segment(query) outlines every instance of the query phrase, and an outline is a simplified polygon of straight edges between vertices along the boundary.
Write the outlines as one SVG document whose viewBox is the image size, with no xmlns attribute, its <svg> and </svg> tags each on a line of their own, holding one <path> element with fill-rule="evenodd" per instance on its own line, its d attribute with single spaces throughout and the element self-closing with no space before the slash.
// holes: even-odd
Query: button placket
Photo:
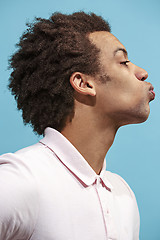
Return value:
<svg viewBox="0 0 160 240">
<path fill-rule="evenodd" d="M 94 184 L 94 185 L 97 195 L 100 205 L 102 213 L 103 220 L 105 229 L 106 236 L 106 240 L 108 240 L 107 227 L 105 219 L 104 212 L 102 204 L 102 200 L 99 193 L 99 190 L 101 187 L 100 177 L 96 177 Z"/>
<path fill-rule="evenodd" d="M 101 179 L 99 179 L 102 184 L 99 185 L 99 189 L 98 190 L 99 196 L 101 200 L 102 207 L 104 215 L 105 223 L 107 227 L 108 238 L 109 236 L 112 239 L 117 239 L 117 235 L 115 230 L 115 226 L 112 214 L 112 203 L 113 205 L 112 198 L 112 194 L 111 192 L 107 190 L 103 184 L 103 180 L 102 182 Z"/>
</svg>

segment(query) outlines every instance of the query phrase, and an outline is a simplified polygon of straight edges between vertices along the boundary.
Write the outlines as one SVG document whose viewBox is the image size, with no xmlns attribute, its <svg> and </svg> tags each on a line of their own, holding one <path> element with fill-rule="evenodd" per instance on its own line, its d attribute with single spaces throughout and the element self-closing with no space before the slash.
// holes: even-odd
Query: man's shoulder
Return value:
<svg viewBox="0 0 160 240">
<path fill-rule="evenodd" d="M 44 145 L 39 142 L 35 144 L 17 151 L 14 153 L 7 153 L 0 156 L 0 175 L 3 174 L 8 174 L 16 179 L 18 180 L 16 181 L 21 181 L 21 179 L 27 179 L 28 186 L 30 182 L 34 181 L 39 186 L 41 183 L 42 179 L 49 175 L 49 173 L 52 177 L 54 176 L 53 171 L 55 174 L 57 167 L 56 169 L 57 163 L 59 161 L 55 161 L 53 160 L 57 159 L 55 154 L 51 151 Z M 14 175 L 13 177 L 13 173 L 14 171 Z"/>
<path fill-rule="evenodd" d="M 15 152 L 15 153 L 18 157 L 19 156 L 31 155 L 29 154 L 34 155 L 38 155 L 39 153 L 41 154 L 43 150 L 43 148 L 42 144 L 39 143 L 41 142 L 37 142 L 37 143 L 21 149 Z"/>
<path fill-rule="evenodd" d="M 7 183 L 5 184 L 1 184 L 5 187 L 6 184 L 9 185 L 13 186 L 15 189 L 19 187 L 23 187 L 23 184 L 27 186 L 27 187 L 31 186 L 33 187 L 34 186 L 33 182 L 35 182 L 33 175 L 32 169 L 32 165 L 34 166 L 34 159 L 37 159 L 35 162 L 37 161 L 38 163 L 38 156 L 42 155 L 42 152 L 39 145 L 37 144 L 30 146 L 17 151 L 14 153 L 6 153 L 0 156 L 0 179 L 4 179 L 4 183 Z"/>
<path fill-rule="evenodd" d="M 18 230 L 16 233 L 17 239 L 28 239 L 32 232 L 35 224 L 38 212 L 38 201 L 39 197 L 38 196 L 37 185 L 34 176 L 31 171 L 30 165 L 27 162 L 27 154 L 32 154 L 33 150 L 38 148 L 36 146 L 32 146 L 25 149 L 23 149 L 15 153 L 10 153 L 4 154 L 0 156 L 0 190 L 1 194 L 0 201 L 0 239 L 6 239 L 6 236 L 11 236 L 10 240 L 11 239 L 16 239 L 13 237 L 14 235 L 17 228 Z"/>
<path fill-rule="evenodd" d="M 0 175 L 1 183 L 4 182 L 3 184 L 0 184 L 1 188 L 5 189 L 5 185 L 6 186 L 10 189 L 14 189 L 16 193 L 17 192 L 22 188 L 25 186 L 25 190 L 28 189 L 29 191 L 33 191 L 36 187 L 35 178 L 36 169 L 38 169 L 40 156 L 43 158 L 43 151 L 41 148 L 40 144 L 34 144 L 34 145 L 27 147 L 17 151 L 14 153 L 6 153 L 0 156 Z"/>
<path fill-rule="evenodd" d="M 0 155 L 0 165 L 5 164 L 19 164 L 25 163 L 26 164 L 30 162 L 31 160 L 33 163 L 33 159 L 36 159 L 40 157 L 38 156 L 42 156 L 44 151 L 43 147 L 40 143 L 36 143 L 36 144 L 23 148 L 13 153 L 6 153 L 2 155 Z"/>
</svg>

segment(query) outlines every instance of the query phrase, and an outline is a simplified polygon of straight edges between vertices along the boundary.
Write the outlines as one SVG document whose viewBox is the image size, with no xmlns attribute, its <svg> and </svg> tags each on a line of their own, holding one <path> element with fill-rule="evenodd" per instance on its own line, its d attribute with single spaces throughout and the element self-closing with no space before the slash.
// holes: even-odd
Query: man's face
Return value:
<svg viewBox="0 0 160 240">
<path fill-rule="evenodd" d="M 143 69 L 128 61 L 127 52 L 125 48 L 119 41 L 115 36 L 110 33 L 101 31 L 103 32 L 95 32 L 90 34 L 89 38 L 100 50 L 101 75 L 109 77 L 108 81 L 104 84 L 100 83 L 96 80 L 96 94 L 97 108 L 100 114 L 105 117 L 109 117 L 112 121 L 116 123 L 118 127 L 126 124 L 135 123 L 139 123 L 144 121 L 148 118 L 150 110 L 149 106 L 149 102 L 154 99 L 154 95 L 153 88 L 151 84 L 144 81 L 148 76 L 147 72 Z"/>
</svg>

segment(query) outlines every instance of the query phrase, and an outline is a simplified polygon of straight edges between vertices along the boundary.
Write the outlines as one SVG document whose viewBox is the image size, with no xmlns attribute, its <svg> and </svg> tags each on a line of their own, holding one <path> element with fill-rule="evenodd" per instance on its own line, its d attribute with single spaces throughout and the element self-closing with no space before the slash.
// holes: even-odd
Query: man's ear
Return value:
<svg viewBox="0 0 160 240">
<path fill-rule="evenodd" d="M 94 82 L 92 77 L 89 76 L 81 73 L 80 72 L 76 72 L 72 74 L 70 78 L 70 82 L 75 91 L 84 95 L 96 96 L 96 91 Z"/>
</svg>

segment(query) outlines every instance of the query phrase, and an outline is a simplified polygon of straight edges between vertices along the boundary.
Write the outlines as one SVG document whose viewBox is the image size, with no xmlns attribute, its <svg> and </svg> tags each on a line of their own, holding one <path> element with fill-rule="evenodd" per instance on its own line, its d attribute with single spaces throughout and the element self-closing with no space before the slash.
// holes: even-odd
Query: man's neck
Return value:
<svg viewBox="0 0 160 240">
<path fill-rule="evenodd" d="M 115 136 L 117 130 L 113 127 L 109 126 L 105 128 L 101 128 L 101 129 L 95 126 L 95 124 L 92 124 L 91 121 L 86 124 L 80 124 L 81 122 L 79 118 L 78 124 L 74 121 L 66 126 L 61 133 L 71 142 L 82 155 L 95 172 L 98 174 L 100 173 L 103 166 L 104 159 L 106 155 L 114 140 Z"/>
</svg>

